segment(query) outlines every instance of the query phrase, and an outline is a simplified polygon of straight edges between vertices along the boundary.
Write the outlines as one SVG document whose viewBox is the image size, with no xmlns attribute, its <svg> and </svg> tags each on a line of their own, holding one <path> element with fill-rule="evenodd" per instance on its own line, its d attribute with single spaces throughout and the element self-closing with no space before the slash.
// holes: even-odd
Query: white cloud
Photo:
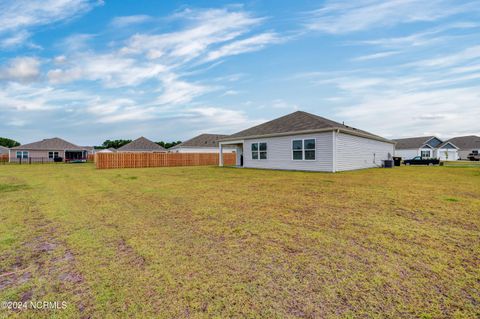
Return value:
<svg viewBox="0 0 480 319">
<path fill-rule="evenodd" d="M 368 55 L 360 56 L 352 59 L 352 61 L 365 61 L 370 60 L 379 59 L 395 55 L 396 55 L 402 52 L 399 51 L 387 51 L 383 52 L 380 52 Z"/>
<path fill-rule="evenodd" d="M 194 107 L 196 108 L 191 108 L 186 111 L 186 115 L 190 123 L 201 123 L 203 127 L 208 127 L 212 132 L 217 131 L 224 132 L 232 132 L 238 130 L 245 129 L 253 125 L 259 124 L 265 120 L 262 119 L 250 120 L 244 112 L 239 110 L 234 110 L 217 107 Z"/>
<path fill-rule="evenodd" d="M 433 21 L 456 14 L 470 10 L 475 9 L 475 2 L 467 2 L 460 4 L 456 1 L 446 0 L 433 0 L 429 1 L 413 0 L 392 0 L 388 1 L 378 0 L 370 0 L 344 1 L 333 0 L 328 2 L 321 8 L 312 12 L 312 16 L 307 26 L 310 29 L 334 34 L 338 34 L 366 30 L 372 28 L 390 27 L 398 24 L 425 21 Z"/>
<path fill-rule="evenodd" d="M 454 65 L 456 65 L 480 58 L 480 44 L 475 46 L 469 47 L 455 53 L 441 56 L 435 58 L 427 59 L 408 64 L 411 66 L 428 67 L 432 68 L 432 67 L 436 68 L 441 67 L 448 67 Z"/>
<path fill-rule="evenodd" d="M 156 102 L 161 105 L 169 104 L 174 105 L 191 102 L 194 98 L 203 94 L 213 89 L 203 85 L 191 83 L 185 81 L 179 80 L 175 75 L 171 74 L 162 79 L 163 90 Z"/>
<path fill-rule="evenodd" d="M 17 45 L 21 44 L 21 40 L 26 41 L 29 36 L 29 30 L 35 27 L 47 25 L 71 19 L 88 11 L 98 4 L 98 1 L 86 0 L 47 0 L 39 1 L 17 0 L 5 0 L 0 3 L 0 37 L 4 38 L 1 42 L 14 43 Z M 22 34 L 22 36 L 17 35 Z"/>
<path fill-rule="evenodd" d="M 161 73 L 166 71 L 166 68 L 160 64 L 147 63 L 131 58 L 124 57 L 114 54 L 116 53 L 104 54 L 87 53 L 85 54 L 77 54 L 70 58 L 65 57 L 61 59 L 63 64 L 67 64 L 67 67 L 54 69 L 48 72 L 48 78 L 53 83 L 63 83 L 78 80 L 100 81 L 107 87 L 136 86 L 149 79 L 158 77 Z"/>
<path fill-rule="evenodd" d="M 210 61 L 222 58 L 228 56 L 236 55 L 248 52 L 257 51 L 262 49 L 269 44 L 278 43 L 280 40 L 276 33 L 269 32 L 261 34 L 244 39 L 232 42 L 221 47 L 217 50 L 212 51 L 206 56 L 206 61 Z"/>
<path fill-rule="evenodd" d="M 121 28 L 129 26 L 136 24 L 139 24 L 144 23 L 149 21 L 153 18 L 147 15 L 132 15 L 130 16 L 126 16 L 116 17 L 112 20 L 111 24 L 113 27 L 117 27 Z"/>
<path fill-rule="evenodd" d="M 23 44 L 29 39 L 30 35 L 30 33 L 26 31 L 20 31 L 10 36 L 0 40 L 0 49 L 12 49 L 22 45 Z"/>
<path fill-rule="evenodd" d="M 37 58 L 31 57 L 17 57 L 9 60 L 6 66 L 0 69 L 0 80 L 12 81 L 25 82 L 32 81 L 38 78 L 40 74 L 40 62 Z"/>
<path fill-rule="evenodd" d="M 259 18 L 255 18 L 243 11 L 233 12 L 222 9 L 210 9 L 212 10 L 196 11 L 188 10 L 178 16 L 186 19 L 188 25 L 184 30 L 176 32 L 160 34 L 137 34 L 130 38 L 127 44 L 121 51 L 125 54 L 144 54 L 150 59 L 157 59 L 162 58 L 165 60 L 169 59 L 175 61 L 179 59 L 184 62 L 194 59 L 205 53 L 208 48 L 213 45 L 223 43 L 234 39 L 250 30 L 254 26 L 258 25 L 263 19 Z"/>
</svg>

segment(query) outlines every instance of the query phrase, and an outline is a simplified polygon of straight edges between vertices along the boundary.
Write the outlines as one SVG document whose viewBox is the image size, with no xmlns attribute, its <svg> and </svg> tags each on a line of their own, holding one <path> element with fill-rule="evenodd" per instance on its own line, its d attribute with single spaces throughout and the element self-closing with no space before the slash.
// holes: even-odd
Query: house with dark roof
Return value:
<svg viewBox="0 0 480 319">
<path fill-rule="evenodd" d="M 147 152 L 154 153 L 163 152 L 167 152 L 167 150 L 161 146 L 148 139 L 144 137 L 141 137 L 117 149 L 117 152 Z"/>
<path fill-rule="evenodd" d="M 476 155 L 478 155 L 480 151 L 480 136 L 471 135 L 470 136 L 466 136 L 456 137 L 449 139 L 447 142 L 454 144 L 458 149 L 458 158 L 463 160 L 467 160 L 468 159 L 468 155 L 472 153 Z"/>
<path fill-rule="evenodd" d="M 410 138 L 394 139 L 396 143 L 395 152 L 395 156 L 401 157 L 403 159 L 411 159 L 417 156 L 424 158 L 437 158 L 441 160 L 458 160 L 458 147 L 450 141 L 444 141 L 434 136 L 423 136 L 421 137 L 414 137 Z"/>
<path fill-rule="evenodd" d="M 220 158 L 220 166 L 223 166 L 223 148 L 227 146 L 235 146 L 237 155 L 237 166 L 252 168 L 333 172 L 378 167 L 381 167 L 384 160 L 390 159 L 394 153 L 394 142 L 377 135 L 333 121 L 316 115 L 301 111 L 298 111 L 265 123 L 244 130 L 219 140 Z"/>
<path fill-rule="evenodd" d="M 229 135 L 215 134 L 201 134 L 197 136 L 179 144 L 172 147 L 168 149 L 169 152 L 180 153 L 219 153 L 219 139 L 227 137 Z M 225 148 L 223 152 L 233 152 L 235 148 Z"/>
<path fill-rule="evenodd" d="M 61 160 L 66 162 L 77 161 L 86 161 L 89 153 L 88 149 L 74 144 L 60 138 L 54 137 L 56 138 L 45 139 L 35 142 L 11 148 L 9 154 L 9 162 L 16 162 L 24 161 L 35 162 L 45 162 L 57 160 L 61 158 Z"/>
</svg>

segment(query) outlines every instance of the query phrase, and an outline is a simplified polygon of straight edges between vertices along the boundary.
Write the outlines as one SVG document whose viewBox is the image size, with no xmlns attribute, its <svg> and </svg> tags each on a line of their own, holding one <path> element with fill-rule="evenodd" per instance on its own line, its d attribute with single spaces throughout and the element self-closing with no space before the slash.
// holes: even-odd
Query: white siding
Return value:
<svg viewBox="0 0 480 319">
<path fill-rule="evenodd" d="M 168 151 L 174 153 L 218 153 L 220 148 L 216 147 L 196 147 L 198 148 L 192 147 L 179 147 Z M 235 151 L 235 149 L 233 148 L 229 148 L 228 146 L 224 146 L 223 151 L 225 153 L 230 153 Z"/>
<path fill-rule="evenodd" d="M 407 159 L 411 159 L 415 157 L 416 156 L 420 155 L 419 150 L 420 149 L 402 149 L 400 150 L 395 150 L 395 155 L 396 157 L 400 157 L 404 160 Z"/>
<path fill-rule="evenodd" d="M 361 169 L 366 168 L 379 167 L 382 165 L 382 161 L 387 159 L 394 154 L 394 144 L 356 136 L 343 133 L 338 133 L 337 136 L 336 170 L 339 171 Z"/>
<path fill-rule="evenodd" d="M 332 158 L 333 160 L 333 132 L 321 133 L 302 135 L 274 137 L 258 139 L 245 140 L 243 152 L 244 154 L 244 167 L 255 168 L 296 170 L 317 171 L 333 171 Z M 316 138 L 316 160 L 312 161 L 301 161 L 292 159 L 292 140 L 297 139 L 311 139 Z M 252 160 L 251 143 L 267 142 L 267 160 Z"/>
</svg>

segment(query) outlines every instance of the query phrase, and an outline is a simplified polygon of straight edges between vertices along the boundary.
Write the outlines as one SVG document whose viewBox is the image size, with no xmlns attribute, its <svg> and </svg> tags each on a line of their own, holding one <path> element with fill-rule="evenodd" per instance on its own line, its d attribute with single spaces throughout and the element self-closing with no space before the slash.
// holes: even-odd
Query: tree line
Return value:
<svg viewBox="0 0 480 319">
<path fill-rule="evenodd" d="M 99 149 L 104 149 L 113 148 L 117 149 L 131 142 L 132 142 L 132 140 L 126 139 L 119 139 L 115 140 L 107 140 L 103 142 L 101 146 L 97 146 L 94 148 Z M 161 142 L 154 142 L 157 144 L 167 149 L 172 147 L 181 143 L 181 141 L 177 141 L 169 142 L 159 141 Z"/>
<path fill-rule="evenodd" d="M 116 140 L 107 140 L 103 142 L 101 146 L 95 146 L 96 149 L 104 149 L 113 148 L 117 149 L 131 142 L 132 142 L 132 140 L 126 139 L 118 139 Z M 10 148 L 22 145 L 19 142 L 12 139 L 1 137 L 0 138 L 0 146 L 3 146 L 9 148 Z M 160 141 L 155 143 L 167 149 L 172 147 L 181 143 L 181 141 L 177 141 L 169 142 Z"/>
</svg>

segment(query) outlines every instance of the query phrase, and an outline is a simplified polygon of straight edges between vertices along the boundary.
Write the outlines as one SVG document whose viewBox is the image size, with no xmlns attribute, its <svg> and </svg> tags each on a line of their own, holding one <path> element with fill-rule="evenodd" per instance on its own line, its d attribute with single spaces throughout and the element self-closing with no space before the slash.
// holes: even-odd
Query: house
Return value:
<svg viewBox="0 0 480 319">
<path fill-rule="evenodd" d="M 480 136 L 471 135 L 470 136 L 466 136 L 456 137 L 449 139 L 448 142 L 452 143 L 456 146 L 458 147 L 458 158 L 463 160 L 467 160 L 470 153 L 477 154 L 479 154 L 480 150 Z"/>
<path fill-rule="evenodd" d="M 144 137 L 141 137 L 117 149 L 117 152 L 149 152 L 153 153 L 162 152 L 167 152 L 167 150 L 161 146 L 148 139 Z"/>
<path fill-rule="evenodd" d="M 236 166 L 253 168 L 316 171 L 333 172 L 376 167 L 381 167 L 384 160 L 390 159 L 394 152 L 394 142 L 371 133 L 348 126 L 301 110 L 287 115 L 242 131 L 221 139 L 219 143 L 220 152 L 219 165 L 223 167 L 223 148 L 227 146 L 235 146 L 237 155 Z"/>
<path fill-rule="evenodd" d="M 97 153 L 116 153 L 117 151 L 117 149 L 113 148 L 110 148 L 106 149 L 102 149 L 95 152 Z"/>
<path fill-rule="evenodd" d="M 227 137 L 227 135 L 215 134 L 200 134 L 200 135 L 172 147 L 168 149 L 169 152 L 182 153 L 219 153 L 218 141 L 219 139 Z M 224 149 L 224 151 L 234 152 L 236 150 L 233 148 L 229 149 Z"/>
<path fill-rule="evenodd" d="M 60 138 L 55 137 L 55 138 L 46 139 L 39 141 L 11 148 L 9 154 L 9 161 L 12 162 L 26 161 L 33 162 L 43 162 L 54 161 L 55 158 L 61 158 L 62 160 L 67 162 L 72 161 L 85 161 L 88 156 L 88 150 L 80 146 L 71 143 Z"/>
<path fill-rule="evenodd" d="M 395 152 L 395 156 L 401 157 L 403 159 L 411 159 L 416 156 L 420 156 L 424 158 L 438 158 L 441 160 L 458 160 L 458 147 L 450 141 L 444 141 L 434 136 L 424 136 L 422 137 L 417 137 L 398 139 L 393 139 L 396 143 Z"/>
<path fill-rule="evenodd" d="M 0 145 L 0 157 L 5 156 L 9 154 L 9 148 L 5 147 Z"/>
</svg>

